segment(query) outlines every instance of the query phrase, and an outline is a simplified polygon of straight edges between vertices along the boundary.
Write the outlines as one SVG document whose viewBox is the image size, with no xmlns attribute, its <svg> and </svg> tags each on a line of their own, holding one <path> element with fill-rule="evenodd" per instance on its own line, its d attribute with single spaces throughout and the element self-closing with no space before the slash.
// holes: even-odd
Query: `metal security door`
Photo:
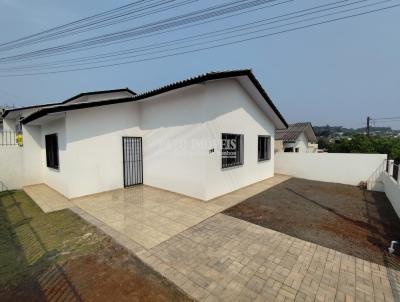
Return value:
<svg viewBox="0 0 400 302">
<path fill-rule="evenodd" d="M 143 168 L 142 145 L 142 137 L 122 137 L 123 147 L 123 165 L 124 183 L 124 187 L 127 187 L 143 183 Z"/>
</svg>

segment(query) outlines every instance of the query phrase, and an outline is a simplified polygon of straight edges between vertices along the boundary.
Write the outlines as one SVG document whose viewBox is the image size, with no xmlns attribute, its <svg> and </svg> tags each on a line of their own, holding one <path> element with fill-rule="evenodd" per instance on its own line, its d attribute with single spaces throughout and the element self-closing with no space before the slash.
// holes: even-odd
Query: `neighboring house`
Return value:
<svg viewBox="0 0 400 302">
<path fill-rule="evenodd" d="M 104 91 L 88 92 L 79 94 L 64 101 L 63 102 L 29 106 L 18 108 L 6 109 L 3 114 L 4 124 L 4 131 L 16 131 L 18 132 L 22 130 L 20 121 L 24 118 L 37 111 L 45 107 L 58 106 L 64 104 L 73 104 L 83 102 L 93 102 L 100 101 L 108 99 L 114 99 L 130 97 L 135 95 L 135 93 L 127 88 L 122 89 L 110 90 Z"/>
<path fill-rule="evenodd" d="M 275 152 L 309 152 L 313 153 L 318 151 L 317 139 L 311 123 L 306 122 L 302 123 L 289 124 L 288 129 L 280 129 L 276 130 L 275 135 L 276 144 L 275 147 Z"/>
<path fill-rule="evenodd" d="M 238 70 L 209 73 L 175 83 L 144 93 L 121 98 L 101 93 L 91 93 L 92 99 L 74 98 L 58 104 L 51 104 L 44 107 L 36 107 L 33 113 L 27 114 L 25 108 L 6 111 L 4 117 L 9 126 L 21 119 L 24 137 L 22 152 L 23 185 L 44 183 L 70 198 L 116 189 L 142 183 L 204 200 L 208 200 L 270 177 L 274 175 L 274 142 L 275 130 L 287 128 L 286 122 L 250 70 Z"/>
</svg>

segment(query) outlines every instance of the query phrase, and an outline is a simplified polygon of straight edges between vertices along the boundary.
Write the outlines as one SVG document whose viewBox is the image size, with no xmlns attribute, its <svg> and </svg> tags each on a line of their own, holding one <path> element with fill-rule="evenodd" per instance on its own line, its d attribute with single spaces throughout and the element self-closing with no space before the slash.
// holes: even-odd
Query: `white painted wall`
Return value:
<svg viewBox="0 0 400 302">
<path fill-rule="evenodd" d="M 27 116 L 39 110 L 44 107 L 37 107 L 33 108 L 30 108 L 22 110 L 11 112 L 3 119 L 3 130 L 6 131 L 16 131 L 16 126 L 18 120 L 19 122 L 20 118 L 22 118 Z"/>
<path fill-rule="evenodd" d="M 71 198 L 110 190 L 123 187 L 122 144 L 122 136 L 143 136 L 139 126 L 138 104 L 128 103 L 123 104 L 113 105 L 73 111 L 67 112 L 66 127 L 67 125 L 67 158 L 64 166 L 68 166 L 65 172 L 69 185 L 67 197 Z"/>
<path fill-rule="evenodd" d="M 42 135 L 40 126 L 35 126 L 23 125 L 23 135 L 24 145 L 22 148 L 22 165 L 23 185 L 29 185 L 36 184 L 44 182 L 43 174 L 45 162 L 44 159 L 44 152 L 42 142 Z"/>
<path fill-rule="evenodd" d="M 271 161 L 259 163 L 257 159 L 257 135 L 274 135 L 275 128 L 236 81 L 232 80 L 225 80 L 219 83 L 209 82 L 204 85 L 197 85 L 164 94 L 142 102 L 122 104 L 67 112 L 67 134 L 68 164 L 67 177 L 69 184 L 67 197 L 75 197 L 123 187 L 122 148 L 122 136 L 141 136 L 143 140 L 144 183 L 153 186 L 205 200 L 209 199 L 263 179 L 273 176 L 273 152 Z M 222 132 L 240 133 L 245 135 L 245 162 L 244 166 L 221 170 L 220 144 Z M 215 153 L 208 153 L 211 148 L 215 149 Z"/>
<path fill-rule="evenodd" d="M 204 200 L 208 200 L 250 184 L 273 176 L 274 170 L 273 151 L 273 139 L 275 127 L 240 85 L 236 80 L 220 80 L 190 87 L 166 94 L 143 102 L 140 109 L 141 127 L 143 131 L 144 157 L 144 183 L 153 186 L 195 197 Z M 221 133 L 231 133 L 244 134 L 244 165 L 225 169 L 221 168 Z M 271 153 L 271 160 L 259 163 L 257 159 L 258 147 L 258 135 L 268 135 L 272 136 Z M 209 153 L 210 149 L 214 149 L 214 153 Z"/>
<path fill-rule="evenodd" d="M 314 153 L 318 151 L 318 143 L 313 143 L 309 142 L 308 145 L 308 147 L 307 152 L 312 153 Z"/>
<path fill-rule="evenodd" d="M 294 149 L 299 148 L 299 151 L 297 152 L 308 152 L 308 142 L 309 142 L 306 136 L 303 131 L 295 142 L 290 142 L 283 143 L 283 145 L 282 149 L 277 149 L 278 152 L 284 152 L 285 148 L 293 148 L 293 152 L 297 151 Z"/>
<path fill-rule="evenodd" d="M 273 143 L 275 127 L 240 85 L 234 80 L 220 80 L 206 83 L 207 91 L 204 104 L 205 108 L 206 122 L 205 124 L 208 136 L 208 140 L 213 143 L 214 153 L 209 153 L 205 149 L 208 160 L 206 175 L 206 196 L 204 199 L 208 200 L 235 190 L 258 181 L 274 176 L 274 147 Z M 222 169 L 221 148 L 221 133 L 244 134 L 244 165 Z M 271 136 L 271 159 L 268 161 L 258 162 L 258 135 L 267 135 Z"/>
<path fill-rule="evenodd" d="M 303 132 L 296 141 L 295 146 L 295 148 L 299 148 L 299 152 L 307 152 L 308 150 L 308 140 L 305 134 Z"/>
<path fill-rule="evenodd" d="M 54 189 L 62 193 L 66 196 L 70 196 L 69 189 L 70 183 L 73 182 L 75 177 L 70 177 L 68 171 L 70 168 L 70 164 L 69 160 L 70 156 L 67 151 L 66 123 L 66 117 L 61 117 L 43 125 L 41 128 L 41 146 L 43 146 L 41 152 L 41 159 L 43 174 L 43 178 L 44 182 Z M 55 169 L 47 167 L 45 147 L 45 136 L 51 134 L 57 134 L 58 139 L 59 155 L 59 169 Z"/>
<path fill-rule="evenodd" d="M 147 100 L 143 102 L 120 104 L 67 112 L 67 130 L 68 168 L 65 172 L 69 183 L 68 192 L 66 196 L 71 198 L 123 187 L 123 163 L 122 136 L 137 136 L 142 137 L 143 147 L 143 178 L 145 184 L 185 194 L 199 198 L 204 198 L 205 163 L 203 160 L 208 152 L 208 147 L 202 151 L 190 148 L 190 141 L 205 138 L 206 133 L 204 123 L 204 118 L 199 111 L 204 106 L 202 102 L 204 86 L 199 85 L 188 89 L 183 89 Z"/>
<path fill-rule="evenodd" d="M 384 190 L 387 197 L 390 201 L 398 216 L 400 217 L 400 183 L 398 182 L 385 171 L 384 173 L 383 171 L 383 178 Z"/>
<path fill-rule="evenodd" d="M 207 142 L 208 136 L 206 123 L 213 108 L 205 106 L 206 85 L 196 85 L 155 97 L 140 104 L 141 128 L 143 132 L 144 183 L 153 186 L 187 195 L 201 199 L 206 199 L 206 175 L 208 152 L 208 146 L 202 146 L 202 142 Z"/>
<path fill-rule="evenodd" d="M 8 190 L 21 188 L 22 184 L 22 151 L 23 151 L 22 147 L 16 146 L 0 146 L 0 191 L 10 189 Z"/>
<path fill-rule="evenodd" d="M 275 153 L 275 173 L 290 175 L 295 177 L 313 180 L 337 183 L 353 185 L 357 185 L 362 181 L 369 181 L 369 188 L 374 190 L 381 191 L 383 190 L 382 180 L 383 164 L 388 155 L 382 154 L 324 153 Z"/>
<path fill-rule="evenodd" d="M 16 129 L 16 120 L 14 119 L 9 119 L 5 118 L 4 120 L 3 118 L 3 131 L 15 131 Z"/>
</svg>

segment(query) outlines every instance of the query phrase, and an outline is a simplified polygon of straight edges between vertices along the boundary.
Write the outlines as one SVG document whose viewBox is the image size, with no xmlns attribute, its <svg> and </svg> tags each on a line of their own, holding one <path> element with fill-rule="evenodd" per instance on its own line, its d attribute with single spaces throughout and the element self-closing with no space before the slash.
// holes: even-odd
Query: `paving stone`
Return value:
<svg viewBox="0 0 400 302">
<path fill-rule="evenodd" d="M 260 293 L 266 281 L 256 276 L 253 276 L 248 282 L 246 285 L 246 286 L 248 289 L 253 291 L 257 293 L 258 294 Z"/>
<path fill-rule="evenodd" d="M 171 200 L 172 205 L 168 206 L 164 203 L 154 203 L 162 208 L 152 211 L 152 204 L 145 205 L 142 211 L 147 219 L 154 220 L 166 211 L 168 214 L 159 221 L 155 231 L 144 223 L 140 215 L 137 216 L 140 221 L 132 225 L 131 233 L 142 232 L 145 236 L 139 238 L 144 242 L 150 238 L 148 247 L 143 247 L 128 236 L 121 236 L 111 227 L 98 219 L 94 219 L 83 210 L 75 210 L 87 219 L 95 222 L 125 246 L 129 248 L 142 260 L 178 286 L 192 297 L 200 301 L 292 301 L 301 302 L 320 301 L 329 302 L 333 301 L 342 302 L 354 301 L 377 302 L 399 301 L 397 290 L 400 286 L 400 272 L 308 242 L 229 216 L 218 214 L 207 218 L 212 209 L 206 208 L 196 213 L 196 206 L 179 208 L 182 203 Z M 157 244 L 152 245 L 151 238 L 162 232 L 162 226 L 170 221 L 188 223 L 191 218 L 199 222 L 173 236 L 168 235 L 165 240 L 159 240 Z M 222 204 L 229 204 L 226 198 L 218 200 Z M 98 213 L 108 213 L 106 208 Z M 185 213 L 192 216 L 184 218 Z"/>
</svg>

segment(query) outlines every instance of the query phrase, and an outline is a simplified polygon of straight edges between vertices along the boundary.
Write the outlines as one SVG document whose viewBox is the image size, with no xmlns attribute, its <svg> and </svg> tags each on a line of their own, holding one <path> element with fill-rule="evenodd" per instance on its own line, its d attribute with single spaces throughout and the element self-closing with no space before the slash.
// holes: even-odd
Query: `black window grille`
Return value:
<svg viewBox="0 0 400 302">
<path fill-rule="evenodd" d="M 271 138 L 268 136 L 258 136 L 258 161 L 261 161 L 270 160 L 271 152 Z"/>
<path fill-rule="evenodd" d="M 241 134 L 234 134 L 222 133 L 222 168 L 226 168 L 236 166 L 243 165 L 244 145 L 244 136 Z"/>
<path fill-rule="evenodd" d="M 59 169 L 59 158 L 58 143 L 58 139 L 57 134 L 51 134 L 45 136 L 46 151 L 46 157 L 47 167 L 55 169 Z"/>
</svg>

